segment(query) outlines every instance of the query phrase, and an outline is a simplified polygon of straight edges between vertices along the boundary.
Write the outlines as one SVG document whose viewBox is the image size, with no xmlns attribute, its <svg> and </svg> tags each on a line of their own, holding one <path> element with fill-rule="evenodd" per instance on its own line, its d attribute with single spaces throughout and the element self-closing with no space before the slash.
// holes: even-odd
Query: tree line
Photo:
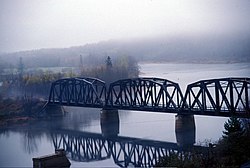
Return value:
<svg viewBox="0 0 250 168">
<path fill-rule="evenodd" d="M 98 78 L 104 81 L 108 84 L 112 82 L 120 79 L 129 78 L 134 78 L 139 76 L 139 68 L 138 63 L 133 57 L 125 56 L 117 57 L 113 59 L 109 56 L 104 57 L 102 62 L 97 62 L 91 66 L 90 65 L 86 66 L 85 60 L 84 60 L 81 55 L 77 67 L 71 67 L 63 71 L 55 72 L 51 70 L 39 70 L 27 71 L 24 60 L 20 57 L 16 67 L 16 72 L 11 74 L 6 74 L 0 73 L 1 74 L 0 98 L 7 97 L 20 97 L 24 96 L 35 97 L 47 98 L 49 93 L 50 87 L 52 82 L 62 78 L 75 77 L 93 77 Z M 93 60 L 89 57 L 88 60 L 94 62 L 95 57 L 92 58 Z"/>
</svg>

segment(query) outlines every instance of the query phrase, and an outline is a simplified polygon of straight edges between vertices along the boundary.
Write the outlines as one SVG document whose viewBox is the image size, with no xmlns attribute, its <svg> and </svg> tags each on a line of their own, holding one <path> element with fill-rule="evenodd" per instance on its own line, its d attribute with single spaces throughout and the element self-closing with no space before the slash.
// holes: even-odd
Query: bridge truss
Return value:
<svg viewBox="0 0 250 168">
<path fill-rule="evenodd" d="M 187 88 L 184 99 L 183 108 L 187 110 L 197 114 L 215 115 L 224 116 L 240 116 L 244 117 L 246 116 L 250 117 L 250 109 L 249 105 L 250 101 L 249 99 L 250 91 L 250 78 L 220 78 L 222 79 L 217 79 L 203 80 L 193 83 L 187 86 Z"/>
<path fill-rule="evenodd" d="M 176 111 L 176 109 L 180 108 L 183 100 L 183 96 L 178 84 L 168 80 L 157 78 L 137 78 L 133 79 L 128 79 L 120 80 L 110 84 L 106 105 L 107 107 L 123 109 L 139 110 L 152 111 L 162 111 L 160 112 L 168 111 L 168 112 L 172 111 Z"/>
<path fill-rule="evenodd" d="M 71 106 L 95 107 L 102 107 L 105 102 L 106 96 L 106 89 L 105 82 L 95 78 L 64 78 L 66 79 L 61 79 L 54 82 L 52 84 L 49 97 L 49 104 L 55 104 Z"/>
<path fill-rule="evenodd" d="M 192 114 L 205 115 L 246 117 L 250 118 L 250 101 L 249 97 L 250 93 L 250 78 L 227 78 L 204 80 L 199 81 L 188 85 L 184 97 L 178 84 L 165 79 L 155 78 L 139 78 L 118 80 L 118 81 L 111 83 L 108 89 L 106 87 L 105 82 L 95 78 L 68 78 L 64 79 L 61 79 L 52 83 L 48 104 L 54 104 L 68 106 L 95 107 L 96 108 L 134 110 L 159 112 Z"/>
</svg>

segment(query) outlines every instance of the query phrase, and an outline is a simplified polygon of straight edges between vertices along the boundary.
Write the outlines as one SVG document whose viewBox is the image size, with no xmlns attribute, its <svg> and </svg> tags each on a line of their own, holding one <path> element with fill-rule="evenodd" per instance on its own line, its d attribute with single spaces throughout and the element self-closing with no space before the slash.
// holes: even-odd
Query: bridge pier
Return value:
<svg viewBox="0 0 250 168">
<path fill-rule="evenodd" d="M 113 137 L 118 136 L 119 132 L 119 114 L 117 109 L 102 109 L 100 115 L 100 122 L 102 134 L 105 137 Z"/>
<path fill-rule="evenodd" d="M 175 129 L 177 145 L 182 147 L 186 147 L 193 146 L 193 145 L 195 142 L 195 124 L 194 115 L 189 115 L 179 114 L 175 116 Z"/>
</svg>

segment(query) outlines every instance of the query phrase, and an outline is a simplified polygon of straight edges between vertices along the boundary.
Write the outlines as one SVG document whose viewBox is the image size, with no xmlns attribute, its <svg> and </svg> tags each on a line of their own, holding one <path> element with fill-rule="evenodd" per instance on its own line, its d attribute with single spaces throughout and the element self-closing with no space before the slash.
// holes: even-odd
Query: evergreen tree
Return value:
<svg viewBox="0 0 250 168">
<path fill-rule="evenodd" d="M 83 62 L 82 55 L 80 55 L 80 63 L 79 65 L 80 75 L 83 71 Z"/>
<path fill-rule="evenodd" d="M 113 68 L 112 67 L 112 61 L 109 55 L 106 60 L 106 65 L 107 69 Z"/>
<path fill-rule="evenodd" d="M 23 61 L 21 56 L 19 59 L 18 69 L 18 73 L 21 78 L 23 75 L 24 70 L 24 66 Z"/>
<path fill-rule="evenodd" d="M 1 58 L 0 59 L 0 75 L 1 75 L 3 71 L 4 73 L 4 64 Z"/>
<path fill-rule="evenodd" d="M 225 131 L 223 131 L 223 134 L 225 134 L 224 137 L 227 137 L 233 135 L 242 135 L 244 132 L 244 130 L 241 120 L 235 117 L 230 117 L 227 122 L 226 121 L 224 125 Z"/>
</svg>

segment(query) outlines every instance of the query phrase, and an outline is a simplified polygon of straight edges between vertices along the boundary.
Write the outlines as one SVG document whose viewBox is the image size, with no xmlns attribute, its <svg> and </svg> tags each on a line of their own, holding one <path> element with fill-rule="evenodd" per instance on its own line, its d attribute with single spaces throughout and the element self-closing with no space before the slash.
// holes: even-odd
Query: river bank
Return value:
<svg viewBox="0 0 250 168">
<path fill-rule="evenodd" d="M 17 98 L 13 99 L 7 98 L 9 99 L 1 99 L 0 102 L 0 127 L 3 126 L 17 125 L 24 124 L 28 122 L 37 120 L 39 116 L 39 113 L 43 108 L 46 102 L 44 100 L 40 99 L 31 99 L 25 98 L 19 99 Z"/>
</svg>

